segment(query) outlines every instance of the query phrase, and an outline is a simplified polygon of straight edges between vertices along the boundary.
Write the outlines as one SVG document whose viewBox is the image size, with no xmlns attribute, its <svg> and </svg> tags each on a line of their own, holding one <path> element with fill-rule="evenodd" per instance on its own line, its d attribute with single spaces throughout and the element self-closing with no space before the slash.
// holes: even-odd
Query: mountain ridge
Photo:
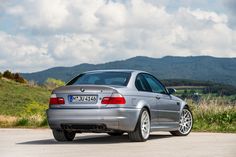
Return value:
<svg viewBox="0 0 236 157">
<path fill-rule="evenodd" d="M 64 81 L 68 81 L 68 80 L 82 72 L 90 70 L 107 69 L 126 69 L 143 70 L 152 73 L 160 79 L 186 79 L 204 81 L 212 81 L 212 82 L 228 84 L 236 86 L 236 58 L 223 58 L 208 56 L 189 56 L 185 57 L 177 56 L 167 56 L 160 58 L 155 58 L 144 56 L 137 56 L 129 59 L 113 61 L 99 64 L 94 64 L 84 63 L 69 67 L 55 67 L 44 70 L 38 72 L 30 73 L 21 73 L 26 79 L 30 80 L 34 80 L 40 84 L 41 84 L 49 77 L 60 79 Z"/>
</svg>

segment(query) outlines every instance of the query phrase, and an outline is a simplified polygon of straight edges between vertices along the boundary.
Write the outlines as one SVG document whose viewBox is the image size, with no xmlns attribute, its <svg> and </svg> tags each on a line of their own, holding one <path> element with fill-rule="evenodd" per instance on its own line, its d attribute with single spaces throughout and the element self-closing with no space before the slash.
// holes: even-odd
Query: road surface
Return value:
<svg viewBox="0 0 236 157">
<path fill-rule="evenodd" d="M 75 141 L 71 142 L 59 143 L 54 141 L 50 129 L 0 129 L 0 157 L 71 157 L 75 156 L 80 157 L 121 157 L 125 156 L 130 157 L 177 157 L 236 157 L 236 134 L 210 133 L 192 133 L 186 137 L 176 137 L 172 136 L 168 133 L 158 132 L 152 133 L 148 141 L 139 143 L 129 142 L 127 135 L 119 137 L 114 137 L 104 134 L 77 134 Z"/>
</svg>

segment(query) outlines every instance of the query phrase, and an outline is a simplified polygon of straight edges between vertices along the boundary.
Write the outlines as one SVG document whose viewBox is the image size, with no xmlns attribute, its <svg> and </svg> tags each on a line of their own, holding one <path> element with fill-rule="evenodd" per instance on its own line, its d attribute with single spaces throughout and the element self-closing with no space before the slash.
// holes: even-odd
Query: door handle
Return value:
<svg viewBox="0 0 236 157">
<path fill-rule="evenodd" d="M 156 99 L 160 100 L 158 99 L 162 98 L 160 96 L 156 96 Z"/>
</svg>

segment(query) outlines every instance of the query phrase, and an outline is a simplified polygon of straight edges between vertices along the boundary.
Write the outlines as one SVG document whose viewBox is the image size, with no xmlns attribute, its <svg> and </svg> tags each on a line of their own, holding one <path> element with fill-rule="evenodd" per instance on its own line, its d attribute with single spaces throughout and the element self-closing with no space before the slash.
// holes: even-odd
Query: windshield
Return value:
<svg viewBox="0 0 236 157">
<path fill-rule="evenodd" d="M 131 74 L 130 72 L 98 72 L 94 73 L 88 73 L 82 74 L 76 77 L 66 84 L 69 85 L 105 85 L 112 85 L 127 86 L 128 83 L 130 78 Z"/>
</svg>

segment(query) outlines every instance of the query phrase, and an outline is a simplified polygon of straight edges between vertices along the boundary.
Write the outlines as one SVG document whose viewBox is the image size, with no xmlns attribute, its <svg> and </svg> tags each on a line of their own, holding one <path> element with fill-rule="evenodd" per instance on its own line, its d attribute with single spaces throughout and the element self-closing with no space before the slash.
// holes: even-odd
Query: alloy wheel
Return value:
<svg viewBox="0 0 236 157">
<path fill-rule="evenodd" d="M 180 125 L 179 130 L 182 134 L 188 134 L 191 130 L 193 122 L 193 120 L 191 112 L 187 109 L 183 109 L 182 113 L 181 114 L 179 125 Z"/>
<path fill-rule="evenodd" d="M 150 120 L 149 113 L 146 111 L 145 110 L 142 114 L 141 119 L 141 132 L 144 139 L 147 139 L 149 137 L 150 131 Z"/>
</svg>

